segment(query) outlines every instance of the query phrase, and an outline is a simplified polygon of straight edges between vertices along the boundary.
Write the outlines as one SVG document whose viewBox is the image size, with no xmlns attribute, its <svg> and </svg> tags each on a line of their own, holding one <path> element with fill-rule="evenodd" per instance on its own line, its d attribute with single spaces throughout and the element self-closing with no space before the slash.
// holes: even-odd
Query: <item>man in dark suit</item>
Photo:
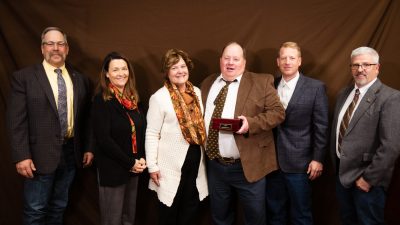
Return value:
<svg viewBox="0 0 400 225">
<path fill-rule="evenodd" d="M 266 177 L 267 183 L 266 189 L 267 201 L 267 210 L 268 224 L 275 225 L 286 225 L 289 218 L 291 225 L 309 225 L 313 224 L 311 201 L 311 181 L 315 179 L 321 175 L 323 168 L 323 162 L 328 144 L 328 101 L 324 84 L 317 80 L 305 76 L 298 71 L 301 64 L 301 50 L 297 43 L 293 42 L 284 42 L 280 48 L 277 60 L 277 64 L 281 73 L 281 77 L 277 78 L 275 82 L 280 100 L 286 110 L 285 121 L 274 129 L 279 170 L 273 172 Z M 290 213 L 287 212 L 288 208 Z"/>
<path fill-rule="evenodd" d="M 280 102 L 273 84 L 273 75 L 257 74 L 245 71 L 246 62 L 244 49 L 239 44 L 232 42 L 225 47 L 220 58 L 220 65 L 221 73 L 212 75 L 206 78 L 201 85 L 202 97 L 205 108 L 205 122 L 208 136 L 207 138 L 206 151 L 208 158 L 208 176 L 212 221 L 217 225 L 232 225 L 235 219 L 233 201 L 237 193 L 243 207 L 245 224 L 252 225 L 265 224 L 265 175 L 277 168 L 276 158 L 272 131 L 284 118 L 284 109 Z M 238 131 L 213 131 L 210 126 L 212 117 L 217 118 L 215 111 L 222 110 L 220 118 L 238 118 L 242 120 L 242 125 Z M 212 148 L 212 132 L 217 133 L 217 149 Z M 224 105 L 219 104 L 221 94 L 227 86 L 226 97 Z"/>
<path fill-rule="evenodd" d="M 7 109 L 7 120 L 13 160 L 16 164 L 17 172 L 24 177 L 24 224 L 63 224 L 63 213 L 68 203 L 68 191 L 75 174 L 75 167 L 90 166 L 94 155 L 88 151 L 89 129 L 87 125 L 90 105 L 90 84 L 88 79 L 65 63 L 69 50 L 66 34 L 58 27 L 49 27 L 44 30 L 41 37 L 41 49 L 44 59 L 42 63 L 15 72 L 11 79 L 11 92 Z M 81 148 L 86 150 L 82 158 Z"/>
<path fill-rule="evenodd" d="M 331 157 L 336 168 L 337 173 L 336 192 L 339 203 L 342 224 L 349 225 L 385 224 L 384 217 L 384 212 L 386 197 L 386 191 L 389 186 L 397 158 L 400 152 L 400 121 L 399 117 L 400 107 L 400 92 L 385 85 L 377 78 L 380 68 L 378 53 L 374 49 L 367 47 L 360 47 L 352 51 L 350 68 L 355 83 L 343 89 L 338 95 L 333 120 L 331 136 Z"/>
</svg>

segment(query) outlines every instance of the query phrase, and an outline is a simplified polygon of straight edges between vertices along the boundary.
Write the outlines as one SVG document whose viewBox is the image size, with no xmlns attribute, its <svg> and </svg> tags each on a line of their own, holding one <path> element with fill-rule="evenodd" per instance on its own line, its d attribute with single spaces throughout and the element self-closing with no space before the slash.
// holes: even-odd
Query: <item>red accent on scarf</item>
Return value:
<svg viewBox="0 0 400 225">
<path fill-rule="evenodd" d="M 114 85 L 110 83 L 109 86 L 110 91 L 124 108 L 131 111 L 133 110 L 137 110 L 137 102 L 133 95 L 132 94 L 129 98 L 126 94 L 120 92 Z M 132 135 L 131 133 L 132 141 L 132 150 L 135 155 L 137 152 L 137 147 L 136 130 L 135 125 L 132 118 L 131 117 L 127 111 L 126 114 L 127 115 L 130 122 Z"/>
</svg>

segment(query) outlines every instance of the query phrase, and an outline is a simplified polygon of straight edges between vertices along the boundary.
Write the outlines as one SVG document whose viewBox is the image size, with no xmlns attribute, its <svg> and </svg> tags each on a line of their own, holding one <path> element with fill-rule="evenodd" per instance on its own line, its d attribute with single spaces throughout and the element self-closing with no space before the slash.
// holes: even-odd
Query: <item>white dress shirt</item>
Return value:
<svg viewBox="0 0 400 225">
<path fill-rule="evenodd" d="M 294 92 L 296 86 L 299 79 L 299 72 L 297 72 L 297 73 L 294 78 L 293 78 L 287 82 L 285 81 L 283 77 L 282 78 L 279 83 L 277 91 L 278 91 L 278 95 L 283 106 L 286 109 L 291 98 Z"/>
<path fill-rule="evenodd" d="M 234 136 L 232 132 L 220 131 L 219 134 L 219 150 L 222 157 L 231 157 L 236 159 L 240 157 L 239 151 L 235 141 Z M 212 115 L 215 107 L 214 102 L 217 96 L 221 89 L 225 86 L 226 83 L 223 79 L 221 74 L 214 82 L 211 87 L 207 98 L 205 116 L 204 115 L 207 135 Z M 231 83 L 229 87 L 221 118 L 233 119 L 234 115 L 237 97 L 239 87 L 242 76 L 241 74 L 240 76 L 236 78 L 236 81 Z"/>
</svg>

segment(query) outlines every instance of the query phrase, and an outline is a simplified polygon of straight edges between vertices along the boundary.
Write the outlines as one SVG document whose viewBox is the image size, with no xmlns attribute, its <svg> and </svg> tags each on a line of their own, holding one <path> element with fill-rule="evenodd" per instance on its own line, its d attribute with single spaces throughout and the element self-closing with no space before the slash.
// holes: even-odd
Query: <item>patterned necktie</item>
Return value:
<svg viewBox="0 0 400 225">
<path fill-rule="evenodd" d="M 61 129 L 61 136 L 66 137 L 68 124 L 67 123 L 67 91 L 65 81 L 62 76 L 62 70 L 58 68 L 53 71 L 57 74 L 58 94 L 58 106 L 57 104 L 58 110 L 59 118 Z"/>
<path fill-rule="evenodd" d="M 212 126 L 212 122 L 210 122 L 209 126 L 209 130 L 207 139 L 206 148 L 206 153 L 210 160 L 221 157 L 219 151 L 219 130 L 213 129 Z M 212 116 L 212 118 L 221 118 L 222 113 L 227 95 L 229 86 L 232 82 L 232 81 L 226 81 L 226 85 L 221 89 L 214 101 L 215 108 L 214 109 Z M 236 80 L 233 81 L 234 83 Z"/>
<path fill-rule="evenodd" d="M 354 97 L 351 103 L 346 110 L 341 122 L 340 127 L 338 141 L 338 149 L 340 153 L 341 151 L 341 145 L 343 136 L 344 136 L 350 122 L 352 115 L 353 112 L 358 101 L 360 93 L 358 88 L 357 90 L 356 88 Z"/>
</svg>

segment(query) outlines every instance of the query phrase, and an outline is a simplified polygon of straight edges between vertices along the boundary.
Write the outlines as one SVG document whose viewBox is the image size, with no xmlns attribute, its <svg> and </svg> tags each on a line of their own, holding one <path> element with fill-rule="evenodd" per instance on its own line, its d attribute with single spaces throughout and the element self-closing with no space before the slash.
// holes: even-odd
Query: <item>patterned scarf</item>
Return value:
<svg viewBox="0 0 400 225">
<path fill-rule="evenodd" d="M 109 85 L 109 89 L 110 91 L 124 108 L 131 111 L 134 110 L 138 110 L 137 106 L 137 102 L 133 95 L 129 96 L 126 96 L 126 94 L 120 92 L 114 85 L 110 83 Z M 132 143 L 132 150 L 135 155 L 137 152 L 137 147 L 136 130 L 135 125 L 132 118 L 131 117 L 127 111 L 126 114 L 127 115 L 130 122 L 132 135 L 131 133 Z"/>
<path fill-rule="evenodd" d="M 199 100 L 195 92 L 192 84 L 188 80 L 186 83 L 186 93 L 194 98 L 194 101 L 190 104 L 193 104 L 193 113 L 191 114 L 189 109 L 182 95 L 176 86 L 169 81 L 165 81 L 164 85 L 168 90 L 170 94 L 171 99 L 177 118 L 179 122 L 182 133 L 186 141 L 190 144 L 197 144 L 203 146 L 205 142 L 205 131 L 204 122 L 201 111 Z"/>
</svg>

